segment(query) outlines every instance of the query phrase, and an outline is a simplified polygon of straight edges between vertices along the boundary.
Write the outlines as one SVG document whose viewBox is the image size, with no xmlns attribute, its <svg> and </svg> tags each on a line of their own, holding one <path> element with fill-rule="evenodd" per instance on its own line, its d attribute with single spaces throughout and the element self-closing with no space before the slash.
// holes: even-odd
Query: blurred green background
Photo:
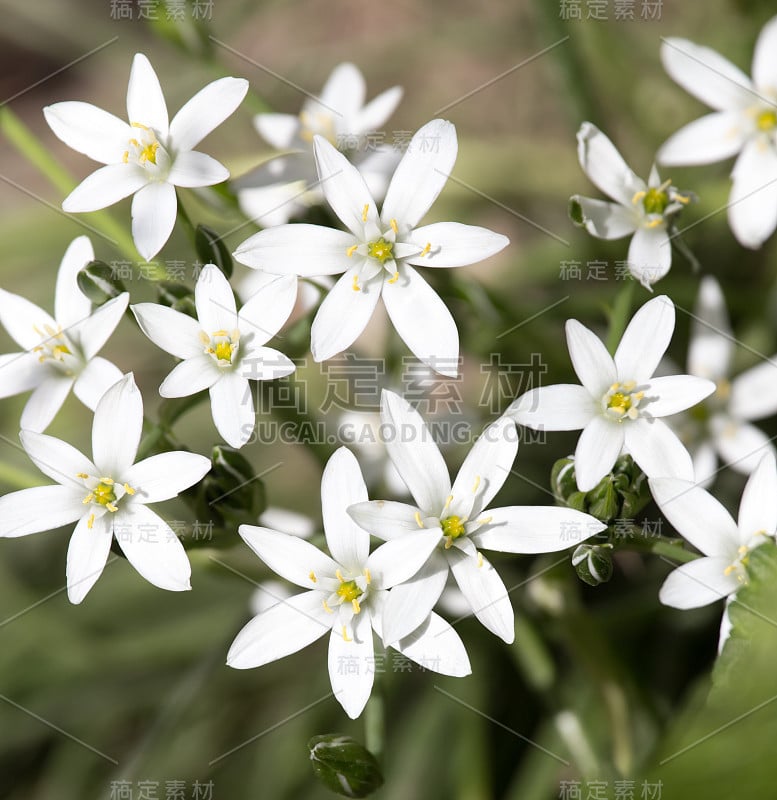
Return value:
<svg viewBox="0 0 777 800">
<path fill-rule="evenodd" d="M 616 2 L 401 1 L 385 4 L 215 0 L 197 25 L 191 1 L 181 21 L 166 25 L 161 3 L 156 24 L 137 18 L 154 3 L 113 3 L 109 0 L 1 0 L 0 101 L 23 121 L 77 181 L 94 165 L 59 142 L 44 124 L 41 107 L 64 99 L 86 100 L 122 116 L 132 54 L 146 52 L 160 77 L 171 114 L 208 81 L 226 73 L 250 79 L 252 96 L 201 148 L 239 174 L 269 154 L 250 124 L 261 106 L 296 114 L 303 98 L 269 70 L 315 93 L 336 63 L 353 60 L 367 76 L 368 98 L 397 83 L 406 94 L 387 131 L 414 130 L 440 112 L 456 124 L 461 146 L 454 176 L 428 218 L 485 225 L 510 236 L 511 247 L 483 264 L 431 278 L 455 315 L 463 344 L 463 378 L 446 391 L 461 395 L 476 426 L 493 419 L 522 387 L 508 374 L 493 409 L 482 401 L 495 374 L 481 367 L 495 352 L 503 365 L 527 365 L 540 352 L 548 383 L 574 380 L 561 330 L 571 315 L 602 332 L 621 281 L 615 280 L 614 263 L 625 258 L 626 243 L 603 243 L 572 227 L 566 213 L 569 194 L 600 196 L 577 165 L 574 133 L 585 118 L 606 131 L 638 174 L 647 175 L 654 152 L 669 134 L 704 111 L 663 73 L 658 57 L 661 36 L 684 36 L 717 49 L 747 71 L 757 33 L 775 10 L 766 0 L 652 3 L 657 19 L 641 19 L 643 0 L 634 0 L 634 19 L 616 19 Z M 742 756 L 751 741 L 774 742 L 775 710 L 769 706 L 748 717 L 748 736 L 729 722 L 777 692 L 771 660 L 774 624 L 754 633 L 751 654 L 734 653 L 728 672 L 743 670 L 716 702 L 714 721 L 702 707 L 716 648 L 720 607 L 681 613 L 659 606 L 656 590 L 671 567 L 659 559 L 622 552 L 612 582 L 596 589 L 583 585 L 560 558 L 496 558 L 516 610 L 517 642 L 508 648 L 468 618 L 457 624 L 472 659 L 473 676 L 457 681 L 419 670 L 395 671 L 390 655 L 381 679 L 386 715 L 385 786 L 375 797 L 541 800 L 579 789 L 582 797 L 731 797 L 732 787 L 721 777 L 736 772 L 736 793 L 777 798 L 774 764 Z M 313 779 L 305 744 L 312 735 L 336 730 L 364 740 L 364 721 L 350 722 L 329 694 L 324 642 L 260 670 L 234 671 L 224 665 L 228 645 L 249 615 L 250 594 L 267 573 L 234 533 L 227 549 L 192 549 L 193 591 L 179 596 L 147 585 L 120 557 L 113 560 L 82 606 L 70 606 L 63 587 L 68 530 L 0 542 L 0 797 L 21 800 L 204 798 L 322 798 L 331 795 Z M 59 210 L 61 194 L 0 135 L 0 285 L 51 309 L 56 268 L 68 243 L 85 229 Z M 775 352 L 775 237 L 756 253 L 740 249 L 720 212 L 690 230 L 685 238 L 705 271 L 722 281 L 737 337 L 759 352 Z M 319 522 L 321 453 L 302 444 L 256 443 L 243 451 L 263 480 L 269 504 L 301 511 Z M 546 504 L 549 468 L 575 446 L 576 434 L 555 434 L 545 443 L 526 443 L 496 504 Z M 159 404 L 156 388 L 173 364 L 126 319 L 103 352 L 125 371 L 134 371 L 152 419 Z M 44 482 L 15 443 L 24 396 L 0 403 L 0 492 Z M 701 198 L 682 221 L 686 225 L 726 205 L 729 163 L 664 175 Z M 88 450 L 90 414 L 72 397 L 48 432 Z M 175 438 L 206 454 L 216 440 L 206 403 L 179 421 Z M 676 254 L 671 273 L 656 289 L 691 309 L 700 277 Z M 392 352 L 391 365 L 407 352 L 391 338 L 381 311 L 355 349 L 365 358 Z M 296 379 L 315 420 L 326 392 L 327 373 L 308 356 Z M 192 215 L 225 232 L 240 220 L 186 197 Z M 177 229 L 158 260 L 195 260 L 185 233 Z M 684 364 L 690 318 L 680 311 L 670 356 Z M 723 725 L 701 757 L 662 759 Z M 725 472 L 715 494 L 734 509 L 744 480 Z M 134 302 L 154 296 L 137 269 L 129 286 Z M 306 341 L 299 328 L 280 349 L 305 358 Z M 91 236 L 99 259 L 126 259 L 99 236 Z M 179 501 L 164 508 L 168 518 L 192 521 L 191 512 Z M 588 263 L 606 261 L 605 280 L 586 279 Z M 735 373 L 758 360 L 746 348 L 737 349 Z M 129 200 L 107 212 L 128 228 Z M 583 277 L 562 279 L 563 263 L 579 261 Z M 583 20 L 561 20 L 563 7 L 580 6 Z M 447 449 L 452 468 L 462 460 L 466 447 Z M 232 248 L 254 229 L 249 227 L 227 238 Z M 17 349 L 0 330 L 0 353 Z M 592 7 L 604 8 L 605 20 L 585 18 Z M 208 33 L 246 57 L 209 43 Z M 119 5 L 132 9 L 133 19 L 117 19 Z M 537 362 L 520 379 L 539 379 Z M 634 307 L 650 296 L 637 285 Z M 765 556 L 763 584 L 775 573 Z"/>
</svg>

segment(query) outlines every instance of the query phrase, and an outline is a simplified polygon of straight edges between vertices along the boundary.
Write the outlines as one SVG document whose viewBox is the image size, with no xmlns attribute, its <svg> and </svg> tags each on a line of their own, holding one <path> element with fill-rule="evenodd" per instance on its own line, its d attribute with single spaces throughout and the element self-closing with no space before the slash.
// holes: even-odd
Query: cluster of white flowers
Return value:
<svg viewBox="0 0 777 800">
<path fill-rule="evenodd" d="M 82 601 L 105 567 L 113 540 L 141 575 L 160 589 L 189 590 L 191 569 L 182 543 L 148 505 L 173 498 L 201 481 L 212 467 L 209 458 L 182 450 L 157 453 L 136 462 L 144 423 L 143 400 L 133 377 L 97 355 L 129 308 L 143 334 L 178 361 L 158 388 L 163 398 L 182 398 L 208 390 L 215 429 L 231 447 L 242 448 L 254 433 L 255 411 L 249 382 L 283 378 L 296 370 L 292 359 L 266 344 L 287 324 L 297 303 L 298 278 L 316 281 L 315 294 L 304 301 L 304 314 L 325 294 L 309 329 L 313 359 L 325 361 L 350 347 L 363 332 L 381 297 L 396 332 L 417 359 L 445 376 L 456 377 L 460 342 L 454 317 L 420 271 L 472 265 L 505 249 L 508 238 L 485 228 L 454 222 L 421 224 L 453 170 L 459 145 L 454 124 L 437 118 L 418 129 L 401 158 L 390 148 L 361 146 L 394 110 L 403 92 L 395 86 L 365 105 L 365 81 L 355 66 L 342 63 L 298 115 L 262 114 L 254 118 L 257 131 L 281 153 L 232 185 L 241 209 L 262 228 L 239 245 L 233 256 L 257 275 L 243 286 L 239 310 L 228 275 L 214 264 L 205 265 L 194 287 L 191 314 L 151 301 L 132 304 L 126 291 L 95 308 L 78 287 L 78 274 L 96 258 L 90 240 L 80 236 L 69 246 L 58 271 L 54 317 L 23 298 L 0 289 L 0 321 L 22 350 L 0 357 L 0 398 L 34 390 L 20 419 L 20 443 L 36 466 L 57 485 L 22 489 L 0 498 L 0 537 L 17 537 L 76 523 L 67 554 L 67 593 L 74 604 Z M 777 530 L 777 469 L 771 442 L 751 422 L 777 412 L 777 361 L 769 360 L 728 382 L 733 343 L 720 286 L 709 276 L 702 280 L 686 374 L 655 376 L 675 329 L 675 305 L 664 295 L 646 301 L 627 325 L 613 356 L 591 330 L 572 318 L 565 326 L 569 353 L 580 384 L 540 386 L 516 398 L 504 415 L 486 426 L 453 479 L 423 417 L 400 395 L 383 390 L 379 423 L 396 434 L 386 444 L 393 482 L 410 502 L 371 500 L 356 456 L 343 446 L 332 455 L 323 471 L 320 500 L 328 555 L 293 531 L 242 524 L 238 534 L 271 570 L 304 591 L 291 596 L 282 588 L 238 634 L 227 657 L 234 668 L 256 667 L 299 650 L 329 632 L 329 669 L 334 695 L 351 718 L 362 713 L 373 686 L 374 632 L 384 645 L 443 675 L 463 676 L 471 670 L 466 650 L 455 628 L 434 610 L 447 587 L 456 585 L 471 615 L 507 644 L 515 638 L 510 590 L 482 551 L 537 555 L 569 549 L 606 530 L 607 523 L 571 507 L 488 507 L 510 475 L 518 450 L 517 425 L 548 431 L 582 430 L 573 459 L 578 492 L 593 491 L 626 453 L 641 469 L 662 512 L 703 557 L 672 572 L 660 592 L 662 602 L 683 609 L 732 596 L 747 579 L 747 556 Z M 193 148 L 236 110 L 248 91 L 247 80 L 225 77 L 201 89 L 170 121 L 160 83 L 145 55 L 134 57 L 127 94 L 128 123 L 86 102 L 62 102 L 45 108 L 45 118 L 58 139 L 103 165 L 64 199 L 65 211 L 93 211 L 132 195 L 132 231 L 137 250 L 148 261 L 164 247 L 178 218 L 179 188 L 209 187 L 230 177 L 221 163 Z M 777 20 L 771 21 L 758 40 L 751 81 L 715 53 L 682 40 L 667 40 L 661 52 L 667 69 L 678 82 L 718 110 L 674 135 L 658 153 L 661 164 L 704 163 L 739 153 L 728 216 L 736 237 L 747 246 L 759 246 L 777 226 Z M 647 182 L 634 175 L 604 133 L 586 121 L 578 133 L 578 156 L 585 173 L 614 203 L 574 195 L 571 217 L 599 239 L 631 237 L 627 262 L 634 277 L 649 288 L 669 271 L 677 216 L 693 198 L 651 169 Z M 91 459 L 62 440 L 44 434 L 71 390 L 93 413 Z M 706 490 L 714 476 L 717 455 L 749 477 L 737 523 Z M 324 200 L 345 229 L 288 221 Z M 371 535 L 382 542 L 370 552 Z"/>
</svg>

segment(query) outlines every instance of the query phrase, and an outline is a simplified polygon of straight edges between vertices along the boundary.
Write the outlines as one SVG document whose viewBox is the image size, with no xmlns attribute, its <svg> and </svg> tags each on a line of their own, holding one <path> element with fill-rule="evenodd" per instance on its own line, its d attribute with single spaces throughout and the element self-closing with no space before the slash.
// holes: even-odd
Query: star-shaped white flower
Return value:
<svg viewBox="0 0 777 800">
<path fill-rule="evenodd" d="M 734 595 L 747 581 L 748 554 L 777 534 L 777 472 L 774 455 L 765 454 L 748 480 L 741 499 L 737 523 L 717 499 L 696 484 L 672 478 L 655 478 L 648 480 L 652 494 L 662 512 L 677 531 L 704 555 L 675 569 L 666 579 L 659 592 L 659 599 L 663 604 L 680 609 L 697 608 Z M 729 626 L 725 613 L 720 642 L 728 635 Z"/>
<path fill-rule="evenodd" d="M 92 428 L 92 461 L 65 441 L 43 434 L 22 430 L 20 437 L 24 449 L 37 467 L 58 484 L 15 491 L 0 498 L 0 537 L 17 537 L 57 528 L 78 521 L 69 543 L 67 558 L 67 579 L 68 597 L 73 604 L 80 603 L 103 572 L 114 535 L 130 564 L 148 581 L 159 588 L 175 591 L 190 590 L 190 566 L 181 542 L 166 522 L 146 506 L 174 497 L 200 480 L 210 470 L 210 460 L 200 455 L 179 451 L 155 455 L 135 463 L 143 420 L 143 408 L 141 395 L 130 372 L 109 389 L 97 405 Z"/>
<path fill-rule="evenodd" d="M 238 311 L 230 283 L 215 265 L 205 265 L 195 286 L 195 303 L 197 319 L 167 307 L 152 303 L 140 303 L 131 307 L 143 332 L 160 348 L 182 360 L 169 374 L 159 388 L 160 395 L 168 398 L 183 397 L 208 389 L 210 394 L 212 417 L 219 433 L 232 447 L 241 448 L 249 439 L 255 427 L 254 405 L 248 380 L 274 380 L 295 371 L 294 363 L 282 353 L 264 344 L 279 331 L 291 312 L 296 299 L 296 278 L 280 277 L 267 284 Z"/>
<path fill-rule="evenodd" d="M 643 305 L 628 324 L 613 358 L 593 332 L 575 320 L 566 323 L 567 342 L 574 369 L 582 385 L 562 384 L 532 389 L 514 401 L 506 413 L 519 424 L 538 430 L 582 430 L 575 453 L 576 482 L 581 491 L 590 491 L 609 472 L 622 451 L 630 454 L 645 474 L 651 477 L 676 477 L 692 481 L 693 467 L 690 455 L 674 432 L 660 418 L 682 411 L 701 401 L 715 390 L 715 384 L 705 379 L 687 375 L 652 377 L 671 339 L 675 323 L 674 304 L 665 296 L 659 296 Z"/>
<path fill-rule="evenodd" d="M 384 197 L 389 177 L 398 162 L 397 151 L 387 145 L 375 144 L 368 139 L 369 134 L 380 131 L 402 98 L 402 88 L 395 86 L 383 92 L 365 105 L 366 86 L 364 77 L 359 69 L 351 63 L 342 63 L 335 67 L 317 98 L 311 97 L 305 101 L 299 115 L 276 113 L 262 113 L 254 116 L 254 125 L 261 137 L 278 150 L 286 153 L 266 161 L 236 182 L 238 199 L 243 212 L 266 228 L 287 223 L 289 219 L 324 201 L 324 195 L 318 181 L 313 149 L 314 135 L 320 135 L 348 156 L 358 167 L 375 199 Z"/>
<path fill-rule="evenodd" d="M 774 447 L 768 436 L 751 422 L 777 414 L 777 354 L 731 379 L 730 374 L 736 342 L 731 332 L 724 296 L 717 281 L 709 275 L 701 281 L 691 332 L 687 365 L 688 373 L 715 381 L 717 391 L 674 423 L 673 427 L 688 445 L 693 459 L 695 480 L 705 486 L 712 483 L 717 470 L 718 456 L 726 465 L 743 474 L 751 474 L 766 452 L 774 453 Z"/>
<path fill-rule="evenodd" d="M 752 80 L 733 64 L 713 50 L 680 38 L 663 39 L 661 57 L 665 68 L 671 77 L 688 92 L 715 111 L 688 124 L 664 142 L 658 153 L 658 162 L 668 165 L 702 165 L 738 156 L 732 172 L 733 182 L 727 209 L 729 224 L 737 240 L 745 247 L 758 248 L 777 228 L 777 16 L 762 29 L 755 47 L 752 68 Z"/>
<path fill-rule="evenodd" d="M 457 143 L 454 125 L 444 120 L 433 120 L 416 133 L 392 178 L 380 213 L 360 172 L 324 138 L 315 137 L 315 154 L 322 188 L 329 203 L 348 231 L 307 224 L 282 225 L 256 233 L 238 247 L 234 258 L 248 266 L 273 273 L 306 276 L 344 273 L 324 300 L 314 320 L 311 333 L 311 348 L 315 361 L 324 361 L 349 347 L 365 328 L 381 296 L 397 332 L 416 357 L 444 375 L 457 375 L 458 335 L 454 319 L 440 298 L 413 266 L 438 267 L 457 267 L 477 262 L 505 248 L 509 239 L 480 227 L 447 222 L 416 227 L 444 186 L 456 158 Z"/>
<path fill-rule="evenodd" d="M 485 510 L 509 475 L 519 445 L 514 425 L 504 417 L 487 427 L 465 459 L 453 484 L 443 458 L 421 415 L 398 395 L 384 389 L 381 409 L 386 445 L 394 465 L 413 496 L 416 505 L 381 500 L 354 504 L 347 510 L 354 520 L 373 535 L 391 542 L 400 542 L 422 530 L 434 538 L 435 549 L 420 571 L 409 581 L 393 588 L 386 603 L 383 620 L 384 643 L 391 644 L 415 629 L 439 600 L 450 571 L 478 620 L 489 630 L 510 644 L 514 638 L 514 616 L 505 584 L 480 549 L 529 554 L 554 552 L 572 547 L 607 527 L 591 516 L 571 509 L 556 507 L 508 507 Z"/>
<path fill-rule="evenodd" d="M 596 186 L 616 202 L 609 202 L 576 195 L 570 199 L 572 217 L 592 235 L 601 239 L 618 239 L 632 234 L 627 261 L 630 273 L 648 288 L 667 273 L 671 266 L 671 248 L 668 230 L 673 218 L 689 201 L 689 197 L 681 193 L 668 181 L 662 182 L 654 165 L 646 183 L 630 169 L 610 140 L 593 124 L 584 122 L 577 134 L 579 161 L 585 173 Z"/>
<path fill-rule="evenodd" d="M 260 527 L 241 525 L 239 534 L 266 565 L 283 578 L 306 590 L 287 599 L 283 598 L 249 622 L 238 634 L 228 653 L 227 664 L 237 669 L 255 668 L 295 652 L 330 632 L 328 666 L 333 693 L 351 719 L 360 715 L 370 695 L 375 673 L 373 631 L 382 636 L 381 617 L 388 589 L 414 575 L 428 557 L 436 540 L 423 530 L 382 545 L 369 554 L 369 534 L 350 519 L 345 509 L 367 499 L 367 491 L 356 458 L 345 448 L 340 448 L 329 460 L 323 474 L 321 488 L 323 521 L 330 557 L 311 544 L 295 536 Z M 447 622 L 429 610 L 405 639 L 393 645 L 405 656 L 436 672 L 459 677 L 470 673 L 469 660 L 460 638 Z"/>
<path fill-rule="evenodd" d="M 68 248 L 61 262 L 56 281 L 54 318 L 41 308 L 22 297 L 0 289 L 0 322 L 24 352 L 0 355 L 0 399 L 33 390 L 22 414 L 20 428 L 40 432 L 46 430 L 71 390 L 92 411 L 106 390 L 122 377 L 122 373 L 110 362 L 96 355 L 114 331 L 127 307 L 129 294 L 123 293 L 93 311 L 91 301 L 78 289 L 77 273 L 95 258 L 92 246 L 86 235 L 75 239 Z"/>
<path fill-rule="evenodd" d="M 70 147 L 105 165 L 87 177 L 62 203 L 63 210 L 70 212 L 86 212 L 104 208 L 132 194 L 132 230 L 136 248 L 147 261 L 157 254 L 172 233 L 177 213 L 176 187 L 203 187 L 219 183 L 230 177 L 227 169 L 212 157 L 192 149 L 206 136 L 234 112 L 245 96 L 248 86 L 247 80 L 228 77 L 210 83 L 189 100 L 169 122 L 167 107 L 157 76 L 145 55 L 136 54 L 133 61 L 127 92 L 128 123 L 94 105 L 83 102 L 61 102 L 44 108 L 45 118 L 55 135 Z"/>
</svg>

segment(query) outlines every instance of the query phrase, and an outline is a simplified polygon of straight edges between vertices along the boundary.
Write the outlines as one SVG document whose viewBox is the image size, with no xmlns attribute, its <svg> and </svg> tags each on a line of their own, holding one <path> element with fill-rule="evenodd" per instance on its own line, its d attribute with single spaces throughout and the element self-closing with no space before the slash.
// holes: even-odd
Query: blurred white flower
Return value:
<svg viewBox="0 0 777 800">
<path fill-rule="evenodd" d="M 132 231 L 137 250 L 147 260 L 153 258 L 169 238 L 177 215 L 176 187 L 202 187 L 220 183 L 230 176 L 223 165 L 206 154 L 193 150 L 209 133 L 233 113 L 246 95 L 248 84 L 247 80 L 228 77 L 210 83 L 189 100 L 170 121 L 164 97 L 157 76 L 145 55 L 136 53 L 133 61 L 127 92 L 128 123 L 94 105 L 83 102 L 61 102 L 44 108 L 45 118 L 55 135 L 70 147 L 105 165 L 86 178 L 62 203 L 63 210 L 70 212 L 86 212 L 104 208 L 132 194 Z"/>
<path fill-rule="evenodd" d="M 61 262 L 56 281 L 54 318 L 36 305 L 18 295 L 0 289 L 0 322 L 24 352 L 0 355 L 0 399 L 33 390 L 21 416 L 20 428 L 38 432 L 44 431 L 52 421 L 72 388 L 74 393 L 90 410 L 94 410 L 105 391 L 123 377 L 121 371 L 110 362 L 96 355 L 114 331 L 128 305 L 129 294 L 125 292 L 96 309 L 78 287 L 77 274 L 95 257 L 89 237 L 80 236 L 70 244 Z"/>
<path fill-rule="evenodd" d="M 668 74 L 688 92 L 715 110 L 685 126 L 667 140 L 657 153 L 660 163 L 667 165 L 702 165 L 738 156 L 732 172 L 733 182 L 727 209 L 729 224 L 737 240 L 745 247 L 758 248 L 777 228 L 777 16 L 764 26 L 756 44 L 752 67 L 752 80 L 737 67 L 713 50 L 680 38 L 665 38 L 661 48 L 661 57 Z"/>
<path fill-rule="evenodd" d="M 248 266 L 276 274 L 307 276 L 344 273 L 324 300 L 314 320 L 311 332 L 311 350 L 315 361 L 324 361 L 349 347 L 365 328 L 381 296 L 396 330 L 415 356 L 442 374 L 455 377 L 458 369 L 458 334 L 454 320 L 439 296 L 411 265 L 431 267 L 456 267 L 474 263 L 502 250 L 508 243 L 508 238 L 481 227 L 442 222 L 416 228 L 444 186 L 457 155 L 455 126 L 443 120 L 434 120 L 417 131 L 392 178 L 380 216 L 375 201 L 358 170 L 325 139 L 315 136 L 315 154 L 325 196 L 349 232 L 308 224 L 283 225 L 261 231 L 240 244 L 234 258 Z"/>
<path fill-rule="evenodd" d="M 646 183 L 629 168 L 610 140 L 593 124 L 584 122 L 577 134 L 579 161 L 585 173 L 596 186 L 616 202 L 609 202 L 576 195 L 569 200 L 573 220 L 599 239 L 618 239 L 632 234 L 627 262 L 630 273 L 647 288 L 666 275 L 671 266 L 671 246 L 668 230 L 673 218 L 690 201 L 690 196 L 680 192 L 668 181 L 662 182 L 654 165 Z"/>
<path fill-rule="evenodd" d="M 369 534 L 350 519 L 345 508 L 368 498 L 366 489 L 356 458 L 345 448 L 339 448 L 327 463 L 321 482 L 322 512 L 327 544 L 332 558 L 299 537 L 265 528 L 241 525 L 239 533 L 260 559 L 283 578 L 307 590 L 271 605 L 247 624 L 232 643 L 227 659 L 228 666 L 240 669 L 258 667 L 300 650 L 330 632 L 328 666 L 333 693 L 350 718 L 359 717 L 370 695 L 375 671 L 373 631 L 382 636 L 381 619 L 387 589 L 415 574 L 427 558 L 437 539 L 423 530 L 382 545 L 369 554 Z M 428 668 L 446 675 L 462 676 L 470 673 L 469 661 L 461 640 L 448 623 L 429 610 L 407 637 L 394 645 L 404 655 Z"/>
<path fill-rule="evenodd" d="M 295 371 L 295 365 L 283 353 L 263 345 L 278 332 L 290 314 L 296 295 L 296 279 L 292 277 L 277 278 L 262 289 L 238 312 L 230 283 L 215 265 L 206 265 L 200 274 L 195 289 L 196 319 L 170 308 L 155 303 L 139 303 L 131 307 L 141 329 L 160 348 L 182 360 L 169 374 L 159 388 L 160 396 L 172 398 L 186 396 L 209 389 L 212 415 L 218 432 L 231 447 L 241 448 L 249 439 L 255 427 L 254 406 L 248 380 L 275 380 Z"/>
<path fill-rule="evenodd" d="M 189 452 L 174 451 L 152 456 L 135 463 L 143 421 L 142 397 L 130 372 L 104 394 L 95 411 L 92 430 L 93 461 L 65 442 L 41 433 L 22 431 L 20 437 L 24 449 L 38 468 L 58 485 L 29 488 L 0 497 L 0 537 L 17 537 L 57 528 L 78 521 L 69 543 L 67 559 L 67 588 L 70 602 L 80 603 L 103 572 L 114 535 L 130 564 L 148 581 L 159 588 L 175 591 L 190 590 L 190 565 L 181 542 L 167 523 L 146 506 L 174 497 L 203 478 L 210 468 L 209 458 Z"/>
<path fill-rule="evenodd" d="M 698 403 L 715 390 L 713 381 L 688 375 L 652 377 L 672 337 L 675 323 L 674 304 L 665 296 L 659 296 L 643 305 L 628 324 L 613 358 L 595 334 L 574 319 L 566 323 L 567 342 L 574 369 L 582 385 L 562 384 L 533 389 L 516 399 L 505 413 L 518 423 L 536 430 L 582 430 L 575 453 L 576 480 L 580 491 L 590 491 L 610 471 L 621 452 L 629 453 L 645 474 L 651 477 L 674 477 L 693 480 L 693 467 L 690 455 L 674 432 L 659 418 L 677 413 Z"/>
<path fill-rule="evenodd" d="M 244 213 L 265 227 L 284 224 L 311 206 L 323 203 L 324 195 L 318 181 L 313 151 L 314 136 L 321 135 L 357 165 L 373 196 L 378 200 L 384 196 L 389 178 L 399 159 L 399 151 L 384 143 L 385 132 L 380 129 L 394 111 L 403 96 L 401 87 L 392 87 L 365 104 L 366 90 L 364 77 L 358 68 L 350 63 L 342 63 L 335 68 L 327 80 L 319 97 L 306 99 L 299 114 L 262 113 L 255 116 L 254 125 L 261 137 L 278 150 L 287 152 L 262 164 L 236 182 L 238 201 Z"/>
</svg>

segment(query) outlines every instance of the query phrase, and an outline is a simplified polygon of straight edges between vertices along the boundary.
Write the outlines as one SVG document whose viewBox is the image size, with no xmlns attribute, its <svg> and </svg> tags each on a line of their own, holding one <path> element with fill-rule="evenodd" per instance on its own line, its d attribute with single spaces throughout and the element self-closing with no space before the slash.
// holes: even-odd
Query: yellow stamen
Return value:
<svg viewBox="0 0 777 800">
<path fill-rule="evenodd" d="M 351 602 L 354 613 L 355 614 L 359 614 L 361 610 L 360 605 L 357 599 L 353 599 Z"/>
<path fill-rule="evenodd" d="M 365 568 L 363 573 L 365 577 L 366 581 L 368 585 L 371 584 L 372 579 L 370 570 L 367 568 Z"/>
<path fill-rule="evenodd" d="M 474 493 L 473 494 L 477 492 L 481 482 L 481 477 L 476 475 L 472 491 Z"/>
<path fill-rule="evenodd" d="M 132 122 L 131 125 L 133 127 L 145 130 L 149 130 L 151 129 L 147 126 L 141 123 L 136 122 Z M 130 140 L 133 141 L 135 140 Z"/>
<path fill-rule="evenodd" d="M 114 485 L 114 481 L 112 478 L 108 477 L 100 477 L 100 482 L 109 485 L 107 486 L 112 486 Z"/>
<path fill-rule="evenodd" d="M 358 248 L 359 244 L 355 244 L 346 249 L 346 254 L 348 257 L 352 257 L 355 252 Z"/>
<path fill-rule="evenodd" d="M 328 604 L 325 598 L 323 601 L 322 599 L 322 605 L 325 611 L 330 614 L 334 613 L 330 606 Z"/>
<path fill-rule="evenodd" d="M 475 524 L 479 526 L 487 525 L 488 524 L 492 521 L 493 517 L 489 516 L 477 521 Z"/>
<path fill-rule="evenodd" d="M 87 521 L 87 526 L 90 531 L 93 527 L 93 526 L 95 519 L 95 515 L 93 512 L 89 517 Z"/>
<path fill-rule="evenodd" d="M 341 584 L 345 582 L 344 578 L 340 569 L 338 569 L 335 574 Z"/>
<path fill-rule="evenodd" d="M 453 501 L 453 495 L 449 495 L 446 500 L 443 510 L 443 512 L 445 512 Z"/>
<path fill-rule="evenodd" d="M 114 505 L 109 502 L 105 504 L 108 511 L 114 513 L 118 511 L 118 508 Z"/>
<path fill-rule="evenodd" d="M 199 338 L 201 343 L 205 345 L 209 345 L 210 343 L 210 338 L 206 332 L 202 330 L 201 329 L 198 335 Z"/>
<path fill-rule="evenodd" d="M 482 553 L 478 552 L 477 557 L 477 566 L 482 569 L 484 562 Z"/>
<path fill-rule="evenodd" d="M 645 190 L 636 192 L 632 198 L 632 204 L 636 204 L 640 201 L 646 196 L 647 192 Z"/>
<path fill-rule="evenodd" d="M 369 208 L 369 204 L 365 204 L 363 208 L 362 215 L 362 221 L 366 223 L 367 221 Z"/>
<path fill-rule="evenodd" d="M 353 641 L 352 638 L 348 637 L 347 630 L 345 626 L 342 626 L 342 635 L 345 642 L 349 642 Z"/>
<path fill-rule="evenodd" d="M 359 276 L 355 275 L 353 276 L 353 280 L 352 289 L 355 291 L 360 291 L 361 289 L 358 283 L 358 277 Z"/>
<path fill-rule="evenodd" d="M 314 571 L 311 570 L 310 574 L 309 572 L 309 577 L 311 581 L 315 583 L 317 582 L 317 578 L 314 572 Z"/>
<path fill-rule="evenodd" d="M 82 503 L 84 504 L 88 504 L 92 502 L 94 498 L 94 493 L 90 493 L 83 499 Z"/>
<path fill-rule="evenodd" d="M 424 248 L 419 255 L 422 257 L 426 255 L 430 252 L 431 248 L 431 243 L 428 242 L 425 246 Z"/>
<path fill-rule="evenodd" d="M 126 483 L 125 484 L 124 482 L 123 487 L 124 488 L 126 493 L 132 496 L 136 493 L 136 490 L 131 487 Z"/>
<path fill-rule="evenodd" d="M 446 538 L 445 536 L 445 542 L 444 549 L 447 549 L 446 550 L 451 548 L 453 543 L 453 539 L 451 536 L 447 536 Z"/>
<path fill-rule="evenodd" d="M 398 281 L 399 277 L 399 273 L 400 272 L 396 271 L 393 276 L 392 278 L 387 281 L 390 284 L 394 284 Z"/>
<path fill-rule="evenodd" d="M 419 511 L 416 511 L 414 516 L 415 520 L 420 528 L 424 528 L 423 522 Z"/>
<path fill-rule="evenodd" d="M 396 234 L 398 233 L 398 225 L 396 219 L 392 218 L 390 221 L 390 225 L 393 232 Z"/>
<path fill-rule="evenodd" d="M 124 151 L 122 158 L 123 163 L 127 165 L 129 158 L 129 151 Z"/>
<path fill-rule="evenodd" d="M 735 569 L 734 565 L 728 565 L 724 570 L 724 575 L 727 576 L 731 574 L 734 570 Z"/>
<path fill-rule="evenodd" d="M 80 472 L 76 474 L 76 477 L 83 479 L 86 479 L 90 476 L 86 473 Z"/>
</svg>

